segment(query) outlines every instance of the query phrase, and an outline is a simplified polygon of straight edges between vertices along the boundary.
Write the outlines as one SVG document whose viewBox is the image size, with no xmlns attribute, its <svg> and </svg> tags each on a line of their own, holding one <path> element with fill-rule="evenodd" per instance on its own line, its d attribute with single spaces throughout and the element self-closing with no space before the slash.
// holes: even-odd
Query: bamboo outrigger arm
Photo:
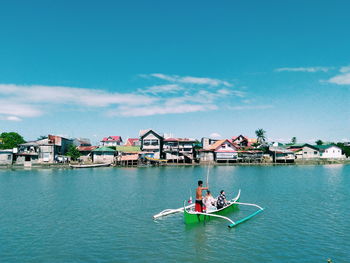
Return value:
<svg viewBox="0 0 350 263">
<path fill-rule="evenodd" d="M 231 224 L 227 227 L 232 228 L 238 225 L 239 224 L 244 222 L 248 220 L 258 214 L 264 210 L 265 209 L 259 206 L 259 205 L 248 203 L 234 202 L 237 204 L 251 206 L 258 207 L 256 208 L 260 209 L 255 212 L 245 217 L 244 218 L 237 221 L 231 223 Z"/>
<path fill-rule="evenodd" d="M 184 208 L 188 209 L 194 207 L 194 204 L 192 204 L 190 205 L 176 209 L 168 209 L 164 210 L 157 214 L 153 216 L 153 219 L 157 219 L 168 215 L 177 213 L 185 211 L 184 210 Z"/>
</svg>

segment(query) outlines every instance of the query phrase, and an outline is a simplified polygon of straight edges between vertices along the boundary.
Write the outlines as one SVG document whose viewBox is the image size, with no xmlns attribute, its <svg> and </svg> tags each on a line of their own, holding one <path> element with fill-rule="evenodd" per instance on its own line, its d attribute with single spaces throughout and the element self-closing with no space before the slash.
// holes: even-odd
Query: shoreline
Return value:
<svg viewBox="0 0 350 263">
<path fill-rule="evenodd" d="M 315 165 L 337 165 L 335 164 L 350 165 L 350 160 L 304 160 L 302 161 L 297 161 L 293 163 L 274 163 L 270 162 L 258 163 L 177 163 L 172 163 L 166 164 L 159 166 L 117 166 L 103 167 L 106 168 L 129 168 L 162 167 L 168 167 L 191 166 L 209 166 L 207 165 L 214 166 L 292 166 Z M 0 165 L 0 170 L 12 170 L 21 169 L 25 170 L 36 169 L 73 169 L 67 164 L 58 164 L 55 163 L 51 164 L 35 164 L 30 167 L 25 167 L 27 166 L 17 164 L 13 165 Z M 88 167 L 83 169 L 89 169 Z"/>
</svg>

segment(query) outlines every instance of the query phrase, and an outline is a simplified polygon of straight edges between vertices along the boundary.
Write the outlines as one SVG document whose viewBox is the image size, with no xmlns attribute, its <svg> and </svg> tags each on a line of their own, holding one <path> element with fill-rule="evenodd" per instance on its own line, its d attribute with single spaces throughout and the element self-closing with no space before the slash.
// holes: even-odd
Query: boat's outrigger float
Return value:
<svg viewBox="0 0 350 263">
<path fill-rule="evenodd" d="M 184 212 L 184 219 L 186 224 L 202 222 L 210 220 L 212 218 L 220 218 L 226 220 L 230 223 L 228 226 L 230 228 L 237 226 L 237 225 L 246 221 L 263 211 L 264 209 L 258 205 L 249 203 L 245 203 L 239 202 L 240 196 L 241 191 L 239 190 L 237 196 L 230 200 L 226 206 L 220 209 L 211 211 L 206 213 L 198 212 L 194 211 L 194 204 L 186 206 L 184 201 L 184 205 L 182 208 L 174 209 L 167 209 L 153 216 L 153 219 L 157 219 L 168 215 L 177 213 Z M 242 205 L 251 206 L 258 208 L 258 210 L 240 220 L 234 221 L 223 215 L 225 215 L 238 209 L 238 205 Z"/>
</svg>

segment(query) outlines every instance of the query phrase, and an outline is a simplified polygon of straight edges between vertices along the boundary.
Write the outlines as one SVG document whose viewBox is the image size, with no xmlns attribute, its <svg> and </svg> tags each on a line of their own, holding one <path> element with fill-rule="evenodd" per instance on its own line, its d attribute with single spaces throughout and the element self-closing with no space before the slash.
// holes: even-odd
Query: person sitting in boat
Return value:
<svg viewBox="0 0 350 263">
<path fill-rule="evenodd" d="M 207 213 L 212 211 L 215 210 L 216 210 L 215 203 L 216 205 L 216 199 L 212 196 L 210 191 L 208 189 L 206 195 L 204 198 L 203 202 L 205 206 L 206 210 Z"/>
<path fill-rule="evenodd" d="M 227 203 L 225 193 L 223 189 L 222 191 L 221 189 L 220 194 L 217 199 L 217 209 L 220 209 L 224 207 Z"/>
<path fill-rule="evenodd" d="M 203 187 L 203 181 L 199 180 L 198 182 L 198 186 L 196 190 L 196 194 L 195 207 L 195 211 L 198 212 L 203 212 L 203 202 L 202 191 L 204 190 L 208 190 L 208 185 L 207 187 Z"/>
</svg>

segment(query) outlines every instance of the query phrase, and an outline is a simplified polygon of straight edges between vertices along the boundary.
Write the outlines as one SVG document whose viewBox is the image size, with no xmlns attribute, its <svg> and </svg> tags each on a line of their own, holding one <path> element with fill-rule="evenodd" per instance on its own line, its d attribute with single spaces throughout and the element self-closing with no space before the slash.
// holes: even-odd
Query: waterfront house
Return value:
<svg viewBox="0 0 350 263">
<path fill-rule="evenodd" d="M 308 160 L 309 159 L 316 159 L 320 158 L 320 153 L 319 149 L 315 146 L 308 144 L 296 144 L 288 146 L 288 149 L 294 152 L 295 156 L 297 160 L 304 159 Z"/>
<path fill-rule="evenodd" d="M 140 146 L 141 144 L 139 138 L 131 138 L 127 139 L 127 140 L 125 144 L 125 146 Z"/>
<path fill-rule="evenodd" d="M 121 136 L 107 136 L 109 137 L 104 137 L 101 141 L 101 146 L 108 147 L 113 146 L 115 146 L 113 147 L 122 145 L 122 141 L 123 143 Z"/>
<path fill-rule="evenodd" d="M 117 153 L 116 162 L 118 165 L 127 166 L 131 166 L 138 165 L 138 164 L 140 160 L 141 151 L 139 146 L 118 146 L 116 147 Z"/>
<path fill-rule="evenodd" d="M 168 162 L 185 163 L 191 163 L 195 160 L 195 155 L 194 146 L 196 142 L 197 141 L 193 139 L 181 138 L 166 138 L 168 139 L 164 139 L 163 149 L 164 155 L 165 153 L 165 158 Z"/>
<path fill-rule="evenodd" d="M 238 157 L 237 150 L 238 150 L 237 146 L 236 146 L 228 140 L 224 139 L 225 140 L 220 140 L 211 145 L 205 149 L 199 150 L 199 154 L 200 162 L 210 162 L 214 161 L 219 163 L 220 162 L 236 162 Z"/>
<path fill-rule="evenodd" d="M 164 137 L 152 130 L 147 130 L 145 131 L 141 131 L 140 134 L 141 150 L 146 156 L 151 157 L 157 159 L 162 159 L 163 157 L 163 145 Z"/>
<path fill-rule="evenodd" d="M 13 162 L 13 149 L 7 149 L 3 150 L 0 150 L 0 165 L 11 165 Z"/>
<path fill-rule="evenodd" d="M 116 150 L 112 149 L 108 147 L 100 147 L 93 150 L 92 151 L 92 159 L 93 163 L 106 163 L 110 164 L 114 163 L 115 160 Z"/>
<path fill-rule="evenodd" d="M 48 135 L 48 137 L 44 139 L 25 143 L 19 145 L 18 151 L 15 155 L 15 162 L 18 164 L 25 164 L 29 165 L 35 163 L 52 163 L 59 162 L 66 159 L 64 156 L 68 150 L 69 147 L 74 141 L 60 136 Z"/>
<path fill-rule="evenodd" d="M 81 155 L 79 158 L 80 161 L 85 162 L 91 162 L 92 160 L 92 151 L 98 148 L 97 146 L 76 146 L 77 149 Z"/>
<path fill-rule="evenodd" d="M 73 144 L 76 146 L 91 146 L 91 144 L 90 139 L 86 138 L 76 138 L 73 140 Z"/>
<path fill-rule="evenodd" d="M 337 146 L 332 144 L 327 144 L 329 145 L 317 145 L 314 147 L 318 148 L 318 149 L 320 153 L 320 158 L 325 159 L 343 159 L 347 158 L 342 154 L 342 150 L 341 148 Z"/>
<path fill-rule="evenodd" d="M 248 147 L 252 147 L 253 144 L 257 143 L 257 139 L 255 138 L 249 138 L 245 136 L 241 135 L 237 136 L 233 136 L 231 142 L 236 145 L 242 148 Z"/>
<path fill-rule="evenodd" d="M 287 163 L 291 163 L 295 162 L 296 157 L 295 156 L 295 152 L 282 146 L 270 146 L 268 151 L 271 157 L 272 161 L 276 163 L 278 162 Z"/>
<path fill-rule="evenodd" d="M 201 140 L 201 144 L 203 149 L 209 149 L 211 145 L 212 145 L 216 142 L 220 140 L 219 139 L 215 139 L 204 137 Z"/>
</svg>

